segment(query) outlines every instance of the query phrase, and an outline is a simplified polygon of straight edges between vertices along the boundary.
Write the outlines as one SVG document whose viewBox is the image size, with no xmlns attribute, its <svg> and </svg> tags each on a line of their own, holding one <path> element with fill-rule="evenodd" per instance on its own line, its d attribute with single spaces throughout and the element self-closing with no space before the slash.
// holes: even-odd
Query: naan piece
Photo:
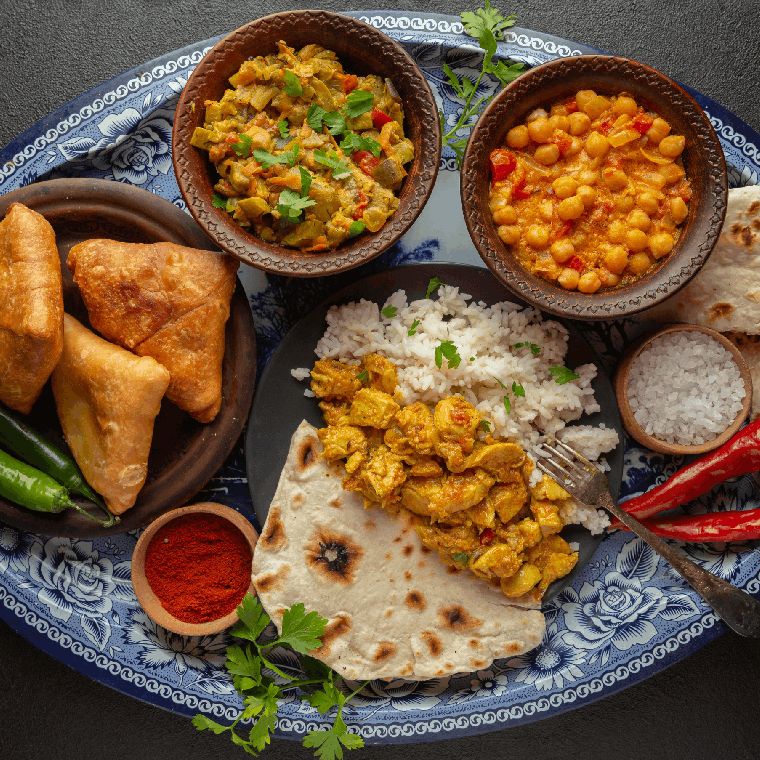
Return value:
<svg viewBox="0 0 760 760">
<path fill-rule="evenodd" d="M 726 337 L 734 343 L 740 351 L 747 364 L 750 371 L 753 388 L 753 395 L 752 404 L 750 412 L 750 419 L 754 420 L 760 416 L 760 336 L 756 335 L 746 335 L 739 333 L 726 333 Z"/>
<path fill-rule="evenodd" d="M 167 398 L 201 422 L 210 422 L 216 417 L 222 402 L 222 364 L 225 347 L 225 328 L 236 280 L 237 262 L 230 256 L 169 243 L 137 244 L 95 239 L 82 242 L 71 249 L 67 262 L 85 303 L 92 326 L 106 338 L 142 356 L 151 356 L 169 370 L 171 378 Z"/>
<path fill-rule="evenodd" d="M 63 353 L 52 375 L 52 387 L 59 417 L 66 440 L 87 481 L 104 499 L 110 510 L 118 515 L 133 506 L 147 476 L 149 455 L 155 418 L 159 413 L 161 401 L 170 383 L 170 373 L 151 357 L 139 357 L 120 347 L 107 342 L 83 326 L 67 313 L 64 317 Z"/>
<path fill-rule="evenodd" d="M 329 620 L 321 648 L 310 653 L 346 678 L 360 680 L 379 678 L 427 679 L 486 668 L 495 660 L 526 652 L 540 644 L 546 627 L 541 610 L 522 608 L 495 588 L 463 571 L 448 567 L 421 543 L 414 528 L 414 517 L 404 509 L 396 516 L 381 509 L 364 509 L 361 495 L 342 489 L 342 466 L 325 462 L 315 427 L 303 421 L 292 437 L 289 453 L 262 532 L 254 553 L 253 578 L 260 601 L 279 629 L 285 609 L 299 601 Z"/>
<path fill-rule="evenodd" d="M 29 413 L 61 354 L 63 338 L 63 301 L 60 262 L 53 229 L 43 216 L 21 204 L 13 203 L 0 225 L 0 369 L 0 401 L 19 412 Z"/>
<path fill-rule="evenodd" d="M 642 313 L 641 318 L 663 321 L 691 322 L 710 327 L 721 332 L 732 331 L 751 335 L 760 334 L 760 186 L 748 186 L 729 190 L 726 219 L 716 246 L 708 260 L 691 282 L 676 294 L 652 309 Z"/>
</svg>

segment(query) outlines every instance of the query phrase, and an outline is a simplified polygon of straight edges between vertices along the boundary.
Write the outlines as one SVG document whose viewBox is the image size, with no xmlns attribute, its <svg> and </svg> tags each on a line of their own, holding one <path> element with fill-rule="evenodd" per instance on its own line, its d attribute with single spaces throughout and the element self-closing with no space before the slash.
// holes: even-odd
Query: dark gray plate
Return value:
<svg viewBox="0 0 760 760">
<path fill-rule="evenodd" d="M 283 467 L 293 432 L 303 419 L 317 426 L 323 426 L 321 414 L 315 399 L 302 395 L 306 384 L 291 377 L 290 370 L 297 367 L 311 367 L 316 358 L 314 349 L 325 328 L 325 316 L 330 306 L 365 299 L 382 303 L 394 291 L 404 288 L 410 301 L 424 296 L 429 279 L 435 275 L 448 284 L 456 285 L 477 300 L 490 304 L 506 300 L 527 305 L 510 293 L 484 268 L 462 265 L 436 263 L 399 267 L 369 276 L 344 288 L 310 312 L 289 331 L 270 360 L 260 379 L 254 399 L 246 440 L 246 468 L 254 509 L 259 521 L 263 525 Z M 601 412 L 583 417 L 583 424 L 604 424 L 618 431 L 621 443 L 607 458 L 611 468 L 609 479 L 613 495 L 617 497 L 621 483 L 624 449 L 624 434 L 612 385 L 594 351 L 571 323 L 560 320 L 570 332 L 567 364 L 572 367 L 592 361 L 601 369 L 593 384 Z M 601 539 L 578 526 L 570 526 L 563 531 L 563 537 L 580 545 L 578 564 L 572 573 L 549 588 L 545 601 L 558 593 L 591 558 Z"/>
</svg>

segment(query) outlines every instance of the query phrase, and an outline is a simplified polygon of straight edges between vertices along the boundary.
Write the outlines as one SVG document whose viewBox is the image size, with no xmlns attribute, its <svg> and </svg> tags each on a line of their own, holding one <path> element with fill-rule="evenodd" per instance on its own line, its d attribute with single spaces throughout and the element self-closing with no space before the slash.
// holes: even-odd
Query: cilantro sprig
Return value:
<svg viewBox="0 0 760 760">
<path fill-rule="evenodd" d="M 361 136 L 355 132 L 349 131 L 340 143 L 340 147 L 343 152 L 347 154 L 362 151 L 367 151 L 376 157 L 379 157 L 382 149 L 380 143 L 371 138 Z"/>
<path fill-rule="evenodd" d="M 414 319 L 411 325 L 407 331 L 407 335 L 410 337 L 415 336 L 417 329 L 422 322 L 418 319 Z"/>
<path fill-rule="evenodd" d="M 512 14 L 505 16 L 496 8 L 492 7 L 489 0 L 485 0 L 485 6 L 473 12 L 463 12 L 461 18 L 465 32 L 476 39 L 484 54 L 480 72 L 475 81 L 465 76 L 459 77 L 448 64 L 444 64 L 443 71 L 456 95 L 463 101 L 463 108 L 455 124 L 447 131 L 445 130 L 444 113 L 440 112 L 441 128 L 443 133 L 442 142 L 453 150 L 460 165 L 470 135 L 459 137 L 458 132 L 473 125 L 483 105 L 495 96 L 496 92 L 476 97 L 482 80 L 487 75 L 494 77 L 503 86 L 517 78 L 525 68 L 524 64 L 492 60 L 497 51 L 497 42 L 503 39 L 504 32 L 515 24 L 516 16 Z"/>
<path fill-rule="evenodd" d="M 565 366 L 559 365 L 549 367 L 549 373 L 557 384 L 562 385 L 577 379 L 579 379 L 580 375 Z"/>
<path fill-rule="evenodd" d="M 233 151 L 241 158 L 248 158 L 251 154 L 252 139 L 249 135 L 243 134 L 239 134 L 239 140 L 231 145 Z"/>
<path fill-rule="evenodd" d="M 433 295 L 443 283 L 441 279 L 434 275 L 429 281 L 426 289 L 425 296 L 426 299 L 430 299 Z"/>
<path fill-rule="evenodd" d="M 541 352 L 541 347 L 534 343 L 526 341 L 522 342 L 518 342 L 512 345 L 513 350 L 517 351 L 523 348 L 528 348 L 534 357 L 538 356 Z"/>
<path fill-rule="evenodd" d="M 243 707 L 236 719 L 229 725 L 222 724 L 202 714 L 196 714 L 191 721 L 198 731 L 208 731 L 218 735 L 229 733 L 232 742 L 251 755 L 257 755 L 269 745 L 276 725 L 278 701 L 286 692 L 297 689 L 298 698 L 306 701 L 324 716 L 334 711 L 331 725 L 327 728 L 309 732 L 302 742 L 304 747 L 311 748 L 318 760 L 342 760 L 344 750 L 358 749 L 365 745 L 362 737 L 349 731 L 343 717 L 343 710 L 350 701 L 366 684 L 349 694 L 343 693 L 335 683 L 336 674 L 323 664 L 306 655 L 321 645 L 327 620 L 314 611 L 307 611 L 301 602 L 284 611 L 280 635 L 268 640 L 261 639 L 271 620 L 257 598 L 248 593 L 238 609 L 239 622 L 230 633 L 238 639 L 248 642 L 245 646 L 234 644 L 227 648 L 226 666 L 236 689 L 242 697 Z M 271 650 L 286 645 L 300 655 L 305 678 L 295 678 L 283 672 L 270 658 Z"/>
<path fill-rule="evenodd" d="M 300 97 L 303 93 L 303 88 L 299 77 L 293 72 L 286 69 L 284 72 L 284 89 L 287 95 L 294 97 Z"/>
<path fill-rule="evenodd" d="M 435 363 L 438 368 L 441 368 L 443 360 L 445 357 L 449 369 L 456 369 L 461 363 L 461 357 L 455 344 L 451 340 L 440 341 L 440 344 L 435 349 L 434 353 Z"/>
<path fill-rule="evenodd" d="M 344 109 L 345 114 L 350 118 L 355 118 L 363 114 L 372 108 L 374 100 L 374 96 L 371 92 L 359 89 L 354 89 L 346 98 Z"/>
<path fill-rule="evenodd" d="M 330 151 L 314 150 L 314 161 L 331 169 L 333 178 L 338 179 L 343 179 L 351 175 L 351 171 L 350 166 L 340 159 L 337 153 Z"/>
<path fill-rule="evenodd" d="M 290 149 L 279 154 L 275 155 L 263 149 L 254 149 L 253 156 L 266 170 L 275 165 L 282 164 L 286 164 L 290 166 L 294 166 L 300 151 L 300 147 L 298 143 L 293 143 Z"/>
<path fill-rule="evenodd" d="M 398 310 L 396 306 L 391 305 L 384 307 L 381 311 L 382 315 L 387 318 L 392 318 L 396 316 Z"/>
<path fill-rule="evenodd" d="M 295 222 L 300 219 L 304 209 L 315 205 L 316 201 L 300 195 L 293 190 L 285 189 L 280 194 L 277 209 L 281 217 L 286 221 Z"/>
</svg>

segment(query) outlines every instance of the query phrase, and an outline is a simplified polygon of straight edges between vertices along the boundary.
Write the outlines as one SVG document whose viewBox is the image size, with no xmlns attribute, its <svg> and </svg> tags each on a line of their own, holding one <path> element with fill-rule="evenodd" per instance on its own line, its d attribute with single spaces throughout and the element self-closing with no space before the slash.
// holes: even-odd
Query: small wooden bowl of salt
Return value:
<svg viewBox="0 0 760 760">
<path fill-rule="evenodd" d="M 615 379 L 615 390 L 623 424 L 628 433 L 641 445 L 656 452 L 672 455 L 699 455 L 719 447 L 733 436 L 750 413 L 752 397 L 752 383 L 750 370 L 740 352 L 726 337 L 713 329 L 691 324 L 673 324 L 658 330 L 633 347 L 624 357 L 618 367 Z"/>
</svg>

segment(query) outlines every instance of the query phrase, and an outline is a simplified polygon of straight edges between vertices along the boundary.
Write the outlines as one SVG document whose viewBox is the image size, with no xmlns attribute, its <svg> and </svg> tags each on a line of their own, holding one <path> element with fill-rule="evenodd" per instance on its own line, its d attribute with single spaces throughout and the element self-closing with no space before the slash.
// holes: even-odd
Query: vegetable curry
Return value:
<svg viewBox="0 0 760 760">
<path fill-rule="evenodd" d="M 334 52 L 310 43 L 297 52 L 280 41 L 277 53 L 247 60 L 229 80 L 234 89 L 227 89 L 219 101 L 206 101 L 205 126 L 196 128 L 191 143 L 207 152 L 220 177 L 215 186 L 214 205 L 229 212 L 240 225 L 251 229 L 264 241 L 316 253 L 332 249 L 366 230 L 377 232 L 398 207 L 397 193 L 407 173 L 405 167 L 414 159 L 414 146 L 404 133 L 404 111 L 390 82 L 374 75 L 359 77 L 344 71 Z"/>
<path fill-rule="evenodd" d="M 366 506 L 379 506 L 393 513 L 405 508 L 416 516 L 416 529 L 424 545 L 434 550 L 452 567 L 464 568 L 501 589 L 507 597 L 539 600 L 549 584 L 571 572 L 579 557 L 559 534 L 564 526 L 559 509 L 572 497 L 547 476 L 531 487 L 532 463 L 519 445 L 483 433 L 480 414 L 464 397 L 452 396 L 441 399 L 432 409 L 420 401 L 404 407 L 398 403 L 396 366 L 380 354 L 368 354 L 358 366 L 329 359 L 318 360 L 311 372 L 311 386 L 328 425 L 318 432 L 327 461 L 344 461 L 347 475 L 343 487 L 363 494 Z"/>
<path fill-rule="evenodd" d="M 540 108 L 506 134 L 506 146 L 490 153 L 491 175 L 490 209 L 501 240 L 508 245 L 524 268 L 543 279 L 556 282 L 563 288 L 588 294 L 630 284 L 649 272 L 670 254 L 678 240 L 681 226 L 687 217 L 691 188 L 680 157 L 685 147 L 685 137 L 671 133 L 671 124 L 624 93 L 607 98 L 591 90 L 581 90 L 571 99 L 553 104 L 549 112 Z"/>
</svg>

